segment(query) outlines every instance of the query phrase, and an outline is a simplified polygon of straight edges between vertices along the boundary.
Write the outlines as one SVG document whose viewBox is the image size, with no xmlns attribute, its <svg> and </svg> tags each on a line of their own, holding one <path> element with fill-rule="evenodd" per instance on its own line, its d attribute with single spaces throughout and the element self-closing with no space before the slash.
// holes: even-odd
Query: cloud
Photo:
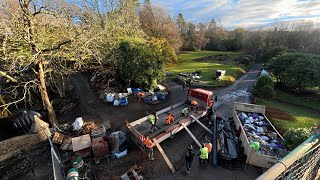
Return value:
<svg viewBox="0 0 320 180">
<path fill-rule="evenodd" d="M 174 16 L 180 12 L 183 13 L 186 19 L 195 22 L 209 22 L 212 18 L 217 19 L 226 27 L 246 26 L 267 24 L 272 22 L 279 21 L 309 20 L 319 22 L 320 16 L 320 0 L 176 0 L 172 1 L 166 0 L 154 0 L 153 3 L 158 4 L 163 7 L 171 9 Z"/>
</svg>

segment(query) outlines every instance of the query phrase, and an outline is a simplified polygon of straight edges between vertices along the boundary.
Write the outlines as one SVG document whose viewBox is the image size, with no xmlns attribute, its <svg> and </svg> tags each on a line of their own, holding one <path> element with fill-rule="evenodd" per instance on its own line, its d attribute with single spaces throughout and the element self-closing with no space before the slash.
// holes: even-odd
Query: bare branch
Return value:
<svg viewBox="0 0 320 180">
<path fill-rule="evenodd" d="M 7 78 L 11 81 L 17 83 L 15 82 L 19 82 L 17 80 L 9 75 L 5 72 L 0 70 L 0 77 L 2 77 L 3 76 Z"/>
</svg>

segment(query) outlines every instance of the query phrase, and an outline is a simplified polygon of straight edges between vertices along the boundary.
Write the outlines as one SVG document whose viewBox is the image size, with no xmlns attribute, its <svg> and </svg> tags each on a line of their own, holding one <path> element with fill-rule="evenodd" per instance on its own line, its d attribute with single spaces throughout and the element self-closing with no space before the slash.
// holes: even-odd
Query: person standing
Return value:
<svg viewBox="0 0 320 180">
<path fill-rule="evenodd" d="M 147 154 L 148 154 L 148 159 L 150 160 L 154 160 L 153 155 L 153 151 L 154 143 L 152 143 L 152 142 L 147 136 L 144 140 L 145 149 Z"/>
<path fill-rule="evenodd" d="M 208 111 L 207 113 L 208 115 L 208 120 L 210 121 L 213 115 L 213 110 L 212 107 L 208 108 L 207 112 Z"/>
<path fill-rule="evenodd" d="M 196 100 L 192 100 L 191 102 L 192 108 L 192 110 L 198 110 L 199 109 L 199 105 L 197 101 Z"/>
<path fill-rule="evenodd" d="M 191 79 L 190 77 L 187 81 L 188 87 L 190 90 L 191 88 Z"/>
<path fill-rule="evenodd" d="M 194 150 L 192 145 L 189 145 L 189 147 L 185 157 L 186 163 L 186 171 L 189 175 L 191 167 L 194 156 L 195 155 Z"/>
<path fill-rule="evenodd" d="M 212 144 L 208 138 L 206 136 L 205 139 L 206 143 L 204 144 L 206 148 L 207 146 L 208 152 L 208 158 L 207 161 L 209 165 L 209 159 L 211 159 L 212 145 Z"/>
<path fill-rule="evenodd" d="M 189 108 L 185 107 L 187 108 L 183 108 L 181 112 L 182 117 L 183 116 L 186 116 L 188 114 Z"/>
<path fill-rule="evenodd" d="M 183 92 L 185 90 L 186 82 L 183 78 L 182 80 Z"/>
<path fill-rule="evenodd" d="M 173 114 L 169 114 L 166 119 L 166 124 L 168 125 L 172 124 L 170 123 L 174 121 L 174 115 Z"/>
<path fill-rule="evenodd" d="M 202 144 L 202 148 L 200 149 L 199 158 L 199 166 L 202 167 L 207 167 L 207 164 L 206 164 L 208 157 L 208 148 L 204 146 L 206 145 Z"/>
<path fill-rule="evenodd" d="M 157 131 L 156 124 L 158 119 L 158 115 L 157 117 L 156 112 L 152 112 L 154 113 L 150 115 L 150 121 L 152 125 L 151 128 L 151 133 L 153 133 L 156 129 Z"/>
</svg>

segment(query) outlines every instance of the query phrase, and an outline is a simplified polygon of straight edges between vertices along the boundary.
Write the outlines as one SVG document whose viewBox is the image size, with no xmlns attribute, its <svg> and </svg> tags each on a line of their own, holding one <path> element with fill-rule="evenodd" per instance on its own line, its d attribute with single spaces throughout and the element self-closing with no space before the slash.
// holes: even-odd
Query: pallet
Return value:
<svg viewBox="0 0 320 180">
<path fill-rule="evenodd" d="M 53 136 L 52 142 L 56 144 L 62 144 L 64 140 L 66 137 L 65 135 L 57 132 L 55 132 Z"/>
</svg>

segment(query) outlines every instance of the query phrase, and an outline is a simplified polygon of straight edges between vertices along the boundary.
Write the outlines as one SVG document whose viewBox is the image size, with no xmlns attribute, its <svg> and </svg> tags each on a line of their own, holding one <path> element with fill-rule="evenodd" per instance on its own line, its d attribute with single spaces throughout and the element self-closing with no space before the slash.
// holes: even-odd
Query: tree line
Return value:
<svg viewBox="0 0 320 180">
<path fill-rule="evenodd" d="M 91 70 L 98 70 L 112 79 L 127 86 L 132 79 L 147 88 L 152 88 L 158 80 L 163 78 L 163 64 L 177 62 L 176 54 L 188 50 L 216 50 L 245 51 L 251 54 L 259 60 L 264 60 L 276 56 L 285 49 L 316 53 L 320 52 L 320 31 L 310 23 L 289 26 L 279 23 L 275 28 L 250 30 L 239 28 L 229 31 L 224 29 L 222 25 L 214 20 L 207 23 L 194 24 L 185 20 L 182 14 L 178 14 L 176 18 L 172 17 L 167 11 L 162 8 L 155 6 L 148 0 L 142 3 L 137 0 L 85 0 L 74 3 L 63 0 L 50 1 L 46 0 L 9 0 L 0 2 L 0 112 L 0 116 L 7 116 L 16 107 L 31 106 L 35 99 L 39 100 L 48 114 L 49 121 L 53 124 L 57 124 L 55 112 L 52 102 L 54 95 L 64 99 L 69 86 L 68 76 L 73 73 Z"/>
</svg>

